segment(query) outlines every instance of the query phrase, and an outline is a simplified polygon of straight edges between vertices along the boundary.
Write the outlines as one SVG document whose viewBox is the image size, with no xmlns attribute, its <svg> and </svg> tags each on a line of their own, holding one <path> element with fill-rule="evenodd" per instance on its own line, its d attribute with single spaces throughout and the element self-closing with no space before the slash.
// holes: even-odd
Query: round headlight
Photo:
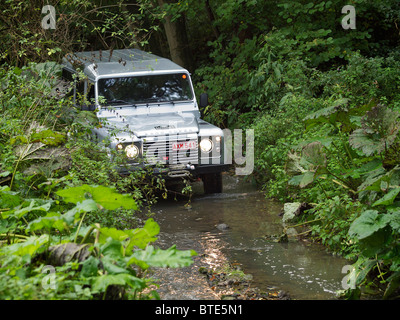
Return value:
<svg viewBox="0 0 400 320">
<path fill-rule="evenodd" d="M 202 139 L 199 145 L 202 152 L 206 153 L 210 152 L 213 148 L 213 143 L 210 139 L 204 138 L 206 139 Z"/>
<path fill-rule="evenodd" d="M 126 154 L 128 158 L 136 158 L 138 156 L 139 152 L 139 150 L 137 146 L 132 144 L 133 145 L 128 145 L 125 149 Z"/>
</svg>

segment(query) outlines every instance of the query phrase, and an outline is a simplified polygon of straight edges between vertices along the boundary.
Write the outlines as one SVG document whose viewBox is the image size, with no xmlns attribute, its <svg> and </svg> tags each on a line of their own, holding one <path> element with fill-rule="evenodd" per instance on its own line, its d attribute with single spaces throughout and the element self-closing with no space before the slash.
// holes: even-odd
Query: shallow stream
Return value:
<svg viewBox="0 0 400 320">
<path fill-rule="evenodd" d="M 340 290 L 343 277 L 342 269 L 348 262 L 342 258 L 331 255 L 322 246 L 299 241 L 290 241 L 286 243 L 278 243 L 270 240 L 265 236 L 279 234 L 282 230 L 281 217 L 278 216 L 282 209 L 282 205 L 266 199 L 262 193 L 258 191 L 249 183 L 244 182 L 237 177 L 229 176 L 224 176 L 224 190 L 223 194 L 206 195 L 202 194 L 201 182 L 193 184 L 194 194 L 191 201 L 191 207 L 187 209 L 186 201 L 160 201 L 153 209 L 161 226 L 160 242 L 167 246 L 176 244 L 178 249 L 193 249 L 199 251 L 211 267 L 221 265 L 228 261 L 233 264 L 238 263 L 244 272 L 253 275 L 253 286 L 266 290 L 272 287 L 288 292 L 292 299 L 309 299 L 313 300 L 324 299 L 334 299 L 336 290 Z M 216 227 L 225 223 L 229 228 L 221 230 Z"/>
</svg>

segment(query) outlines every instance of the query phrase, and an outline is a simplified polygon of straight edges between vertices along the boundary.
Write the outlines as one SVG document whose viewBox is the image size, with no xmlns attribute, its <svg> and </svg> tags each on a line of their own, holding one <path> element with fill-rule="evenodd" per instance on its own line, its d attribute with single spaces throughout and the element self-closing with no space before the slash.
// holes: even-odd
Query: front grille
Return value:
<svg viewBox="0 0 400 320">
<path fill-rule="evenodd" d="M 184 135 L 171 135 L 155 137 L 148 137 L 144 139 L 143 148 L 143 152 L 145 161 L 150 164 L 156 164 L 158 163 L 171 165 L 190 164 L 198 164 L 197 134 L 186 134 Z M 184 149 L 174 150 L 172 144 L 177 143 L 182 144 L 186 142 L 196 142 L 191 144 L 191 149 L 183 150 Z"/>
</svg>

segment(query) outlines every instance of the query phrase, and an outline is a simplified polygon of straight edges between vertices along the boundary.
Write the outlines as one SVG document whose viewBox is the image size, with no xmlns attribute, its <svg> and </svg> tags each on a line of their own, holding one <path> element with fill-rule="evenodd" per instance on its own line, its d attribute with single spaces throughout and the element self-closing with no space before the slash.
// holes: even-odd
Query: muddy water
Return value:
<svg viewBox="0 0 400 320">
<path fill-rule="evenodd" d="M 277 243 L 269 240 L 264 236 L 282 233 L 282 226 L 281 219 L 278 215 L 282 208 L 282 205 L 266 200 L 263 195 L 248 183 L 244 182 L 236 177 L 224 176 L 224 193 L 214 195 L 202 195 L 201 184 L 193 184 L 194 193 L 190 208 L 185 207 L 186 201 L 163 201 L 153 208 L 161 227 L 160 242 L 166 246 L 176 244 L 179 249 L 194 249 L 202 256 L 210 267 L 221 265 L 228 261 L 240 264 L 244 272 L 248 273 L 253 275 L 253 285 L 266 290 L 272 287 L 288 292 L 292 299 L 334 299 L 336 290 L 341 290 L 341 282 L 344 276 L 341 272 L 344 265 L 349 264 L 343 259 L 330 255 L 319 245 L 293 241 L 286 243 Z M 216 227 L 224 223 L 230 227 L 222 230 Z"/>
</svg>

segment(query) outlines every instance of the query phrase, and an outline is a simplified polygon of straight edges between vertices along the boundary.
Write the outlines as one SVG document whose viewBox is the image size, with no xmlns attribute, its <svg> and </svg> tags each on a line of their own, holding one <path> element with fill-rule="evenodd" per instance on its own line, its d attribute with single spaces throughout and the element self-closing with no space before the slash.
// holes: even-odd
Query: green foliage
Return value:
<svg viewBox="0 0 400 320">
<path fill-rule="evenodd" d="M 77 204 L 78 202 L 82 202 L 87 199 L 91 199 L 104 208 L 110 210 L 114 210 L 122 206 L 122 205 L 126 208 L 137 210 L 136 202 L 128 195 L 122 195 L 114 191 L 112 193 L 109 188 L 102 186 L 95 186 L 83 185 L 78 187 L 74 187 L 62 190 L 56 192 L 57 195 L 63 197 L 65 202 L 71 202 Z"/>
<path fill-rule="evenodd" d="M 360 149 L 366 156 L 370 156 L 376 154 L 386 153 L 391 148 L 395 141 L 400 128 L 398 119 L 399 117 L 399 113 L 391 110 L 382 105 L 376 105 L 361 118 L 361 124 L 362 128 L 354 130 L 349 138 L 350 145 L 356 149 Z"/>
<path fill-rule="evenodd" d="M 291 39 L 291 49 L 301 52 L 306 55 L 306 59 L 311 65 L 316 66 L 322 65 L 329 61 L 340 58 L 345 58 L 349 47 L 351 47 L 353 41 L 357 39 L 358 45 L 362 48 L 366 48 L 368 44 L 367 40 L 370 36 L 368 31 L 359 31 L 358 29 L 351 33 L 344 33 L 337 25 L 339 22 L 337 18 L 337 14 L 344 5 L 338 1 L 324 1 L 317 3 L 313 3 L 306 1 L 283 1 L 278 5 L 281 9 L 279 15 L 286 24 L 283 28 L 282 34 L 287 38 Z"/>
<path fill-rule="evenodd" d="M 320 106 L 320 101 L 307 99 L 299 94 L 294 94 L 287 98 L 280 108 L 274 112 L 265 112 L 254 121 L 253 127 L 255 134 L 255 164 L 254 175 L 260 184 L 263 184 L 268 196 L 282 200 L 284 200 L 294 195 L 295 191 L 288 183 L 291 177 L 286 170 L 288 153 L 294 153 L 293 146 L 298 145 L 303 137 L 304 126 L 302 120 L 306 115 L 308 110 L 313 110 Z"/>
<path fill-rule="evenodd" d="M 148 245 L 157 240 L 160 226 L 151 218 L 145 222 L 134 211 L 146 204 L 149 208 L 156 200 L 155 190 L 160 189 L 165 191 L 164 180 L 160 177 L 150 175 L 147 170 L 139 170 L 122 178 L 115 169 L 116 163 L 123 165 L 126 160 L 116 154 L 113 162 L 102 145 L 91 142 L 88 138 L 91 127 L 99 122 L 90 114 L 76 110 L 69 98 L 54 95 L 53 89 L 59 80 L 57 76 L 58 64 L 44 63 L 22 68 L 1 69 L 2 74 L 0 98 L 0 106 L 4 116 L 0 121 L 0 147 L 1 151 L 0 186 L 0 293 L 1 299 L 143 299 L 158 298 L 157 292 L 141 293 L 152 282 L 144 277 L 144 271 L 153 266 L 177 267 L 190 265 L 194 251 L 180 251 L 173 247 L 167 250 L 161 250 Z M 49 282 L 54 276 L 56 287 L 48 287 Z M 49 265 L 53 271 L 48 276 L 45 271 Z M 145 251 L 146 255 L 140 256 L 139 251 Z M 125 235 L 118 238 L 115 234 Z"/>
<path fill-rule="evenodd" d="M 298 1 L 273 1 L 263 6 L 257 1 L 246 3 L 239 1 L 226 3 L 210 2 L 215 15 L 214 32 L 219 35 L 209 44 L 212 50 L 206 65 L 196 70 L 195 77 L 199 90 L 210 92 L 210 105 L 203 111 L 207 120 L 231 128 L 251 126 L 255 131 L 255 165 L 254 176 L 268 196 L 284 201 L 291 200 L 315 203 L 311 213 L 318 222 L 311 227 L 313 237 L 326 245 L 332 250 L 350 257 L 360 256 L 360 260 L 354 265 L 357 270 L 357 286 L 380 283 L 380 287 L 387 286 L 386 298 L 393 294 L 400 277 L 395 270 L 398 239 L 398 230 L 394 228 L 395 215 L 388 210 L 397 210 L 399 190 L 398 166 L 399 158 L 399 83 L 398 28 L 394 26 L 399 13 L 399 3 L 391 0 L 374 2 L 354 1 L 357 17 L 357 28 L 349 32 L 340 27 L 342 6 L 349 4 L 342 1 L 324 1 L 317 3 Z M 369 237 L 361 238 L 354 230 L 370 232 Z M 251 13 L 256 25 L 251 24 L 247 13 Z M 252 12 L 252 5 L 257 3 L 259 12 Z M 378 281 L 373 277 L 378 269 Z M 258 21 L 261 14 L 265 21 Z"/>
<path fill-rule="evenodd" d="M 140 294 L 150 283 L 141 273 L 151 267 L 176 267 L 187 266 L 192 263 L 191 257 L 196 254 L 193 250 L 180 251 L 174 246 L 166 250 L 157 249 L 148 244 L 155 242 L 160 229 L 157 223 L 149 218 L 141 228 L 119 230 L 115 228 L 102 227 L 97 223 L 85 226 L 85 217 L 95 211 L 117 208 L 121 206 L 133 212 L 137 207 L 135 202 L 127 195 L 120 195 L 110 188 L 85 185 L 60 190 L 56 194 L 62 197 L 66 203 L 74 203 L 74 207 L 68 210 L 66 205 L 58 205 L 55 200 L 26 199 L 4 187 L 0 192 L 2 204 L 0 225 L 1 229 L 0 264 L 0 289 L 2 299 L 20 298 L 25 299 L 51 299 L 140 298 L 146 298 Z M 54 287 L 49 289 L 43 278 L 43 266 L 53 264 L 55 270 Z M 17 290 L 10 284 L 19 285 L 21 289 Z M 157 297 L 153 292 L 148 298 Z M 44 290 L 38 288 L 40 282 Z M 24 235 L 23 230 L 30 235 Z"/>
<path fill-rule="evenodd" d="M 156 267 L 181 267 L 188 266 L 192 264 L 192 256 L 197 254 L 194 250 L 178 251 L 175 245 L 166 250 L 156 249 L 152 246 L 147 246 L 145 250 L 135 252 L 129 261 L 130 263 L 134 263 L 141 267 L 141 268 L 145 270 L 151 266 Z"/>
<path fill-rule="evenodd" d="M 62 1 L 52 4 L 56 11 L 56 30 L 50 29 L 46 30 L 41 27 L 41 22 L 45 15 L 41 13 L 41 9 L 45 4 L 40 0 L 28 1 L 5 0 L 1 3 L 0 7 L 3 13 L 0 23 L 0 34 L 3 41 L 0 43 L 1 60 L 20 67 L 30 62 L 42 62 L 50 59 L 59 61 L 65 54 L 89 47 L 93 49 L 94 44 L 98 49 L 113 48 L 117 46 L 126 47 L 147 43 L 149 33 L 159 28 L 156 24 L 144 25 L 145 22 L 154 21 L 153 6 L 147 1 L 139 1 L 133 4 L 122 1 L 113 2 L 89 1 L 84 0 Z M 146 19 L 142 18 L 146 14 Z"/>
<path fill-rule="evenodd" d="M 297 171 L 301 173 L 301 174 L 293 177 L 288 184 L 297 185 L 301 188 L 305 187 L 318 178 L 322 174 L 327 173 L 327 162 L 326 155 L 323 150 L 323 147 L 321 143 L 317 141 L 306 145 L 302 150 L 301 157 L 293 154 L 289 154 L 288 156 L 291 161 L 288 163 L 287 168 L 288 171 Z"/>
<path fill-rule="evenodd" d="M 393 55 L 387 58 L 365 58 L 358 53 L 341 55 L 320 55 L 321 59 L 328 61 L 335 56 L 348 59 L 348 64 L 324 72 L 309 68 L 314 64 L 326 64 L 312 58 L 314 53 L 318 52 L 317 41 L 313 49 L 308 50 L 300 35 L 294 39 L 282 29 L 269 34 L 265 39 L 264 46 L 257 54 L 259 68 L 251 74 L 252 102 L 265 112 L 254 121 L 255 136 L 255 176 L 265 189 L 267 196 L 284 201 L 290 200 L 314 203 L 314 208 L 309 211 L 315 221 L 310 228 L 314 239 L 321 242 L 331 250 L 352 258 L 359 257 L 359 261 L 354 264 L 357 274 L 357 291 L 362 286 L 383 290 L 385 298 L 393 295 L 399 285 L 395 257 L 398 251 L 398 231 L 395 227 L 400 182 L 397 167 L 399 156 L 398 83 L 398 59 Z M 291 2 L 292 10 L 299 3 Z"/>
<path fill-rule="evenodd" d="M 54 63 L 43 63 L 39 64 L 31 64 L 27 67 L 3 69 L 0 71 L 3 75 L 1 85 L 3 89 L 0 94 L 0 108 L 4 114 L 0 124 L 1 135 L 0 144 L 1 149 L 5 151 L 0 154 L 2 166 L 0 170 L 10 173 L 5 181 L 9 181 L 11 188 L 15 188 L 20 190 L 24 188 L 23 177 L 28 175 L 39 183 L 47 178 L 51 178 L 59 172 L 66 171 L 70 164 L 69 154 L 65 147 L 67 137 L 66 122 L 60 121 L 68 112 L 68 107 L 72 104 L 66 100 L 58 98 L 54 95 L 53 89 L 58 80 L 57 73 L 59 66 Z"/>
<path fill-rule="evenodd" d="M 216 0 L 207 2 L 215 19 L 210 19 L 215 37 L 208 44 L 211 50 L 205 65 L 196 70 L 194 78 L 200 91 L 208 91 L 211 103 L 203 112 L 207 120 L 231 128 L 246 128 L 250 126 L 255 130 L 255 163 L 254 176 L 268 196 L 284 201 L 291 200 L 313 203 L 315 207 L 310 211 L 318 222 L 311 226 L 313 237 L 335 251 L 350 257 L 361 257 L 354 265 L 357 273 L 357 287 L 379 283 L 380 287 L 387 286 L 385 297 L 389 297 L 398 288 L 400 276 L 396 272 L 398 248 L 398 231 L 395 227 L 395 213 L 397 209 L 400 183 L 397 166 L 399 162 L 399 80 L 398 29 L 396 23 L 400 10 L 398 1 L 386 0 L 371 2 L 357 0 L 350 3 L 356 8 L 357 26 L 355 30 L 344 30 L 341 26 L 341 8 L 349 3 L 341 1 L 269 1 L 263 4 L 258 1 L 230 1 L 223 3 Z M 367 238 L 358 235 L 358 231 L 371 232 Z"/>
<path fill-rule="evenodd" d="M 309 212 L 317 222 L 312 224 L 311 229 L 311 235 L 315 240 L 319 241 L 331 251 L 336 252 L 350 259 L 354 258 L 358 254 L 357 245 L 348 233 L 348 231 L 353 221 L 357 218 L 364 207 L 362 203 L 353 199 L 347 195 L 341 196 L 335 195 L 334 197 L 322 200 L 313 207 Z"/>
<path fill-rule="evenodd" d="M 376 266 L 379 271 L 380 285 L 387 285 L 384 296 L 389 297 L 393 292 L 399 276 L 396 266 L 398 262 L 393 258 L 398 251 L 398 203 L 396 199 L 400 191 L 400 178 L 398 166 L 390 165 L 386 158 L 394 153 L 387 153 L 397 144 L 399 128 L 398 112 L 388 109 L 385 105 L 372 103 L 358 108 L 345 107 L 342 102 L 311 114 L 305 118 L 308 130 L 317 125 L 326 124 L 327 129 L 333 128 L 324 139 L 316 138 L 302 147 L 301 155 L 289 154 L 290 164 L 287 168 L 289 172 L 300 172 L 289 181 L 289 183 L 304 188 L 315 182 L 327 198 L 312 210 L 322 223 L 312 227 L 313 232 L 318 234 L 322 242 L 334 250 L 352 255 L 358 254 L 362 262 L 356 265 L 360 270 L 357 280 L 358 285 L 379 286 L 374 280 L 368 283 L 368 277 Z M 330 180 L 341 188 L 342 196 L 331 199 L 331 195 L 328 190 L 333 186 L 318 183 L 321 178 L 326 181 Z M 359 200 L 360 204 L 352 203 L 350 196 Z M 334 160 L 339 156 L 341 160 L 340 165 Z M 394 152 L 398 157 L 397 148 Z"/>
<path fill-rule="evenodd" d="M 398 213 L 400 182 L 398 166 L 399 160 L 400 60 L 398 52 L 400 3 L 396 0 L 352 1 L 357 11 L 357 29 L 345 31 L 340 25 L 342 7 L 349 3 L 339 0 L 312 2 L 308 0 L 238 1 L 165 1 L 161 9 L 155 1 L 141 0 L 136 3 L 87 1 L 61 1 L 56 5 L 57 30 L 44 30 L 40 27 L 42 2 L 6 0 L 2 5 L 0 60 L 10 65 L 0 69 L 0 150 L 0 202 L 2 247 L 11 254 L 2 256 L 1 267 L 11 271 L 0 275 L 0 290 L 5 298 L 76 298 L 111 297 L 115 285 L 140 291 L 147 285 L 136 271 L 152 265 L 174 265 L 178 260 L 183 266 L 190 262 L 191 252 L 179 253 L 173 248 L 163 251 L 150 246 L 157 234 L 154 221 L 150 220 L 141 228 L 131 229 L 139 220 L 127 209 L 111 203 L 114 199 L 127 200 L 126 192 L 133 195 L 128 202 L 132 207 L 150 205 L 156 201 L 155 190 L 165 191 L 164 181 L 141 169 L 125 177 L 119 176 L 103 147 L 89 141 L 90 128 L 98 123 L 90 112 L 78 112 L 68 99 L 55 94 L 52 89 L 58 80 L 59 66 L 47 59 L 58 60 L 67 53 L 85 48 L 106 49 L 146 44 L 151 51 L 167 55 L 167 44 L 160 26 L 167 15 L 174 21 L 182 21 L 189 37 L 185 47 L 190 48 L 197 68 L 193 73 L 197 92 L 208 91 L 211 103 L 202 113 L 205 119 L 223 127 L 255 129 L 255 167 L 254 176 L 269 196 L 285 201 L 289 199 L 315 203 L 312 213 L 319 222 L 311 226 L 313 237 L 333 250 L 360 259 L 354 264 L 358 285 L 379 286 L 387 298 L 394 294 L 399 285 Z M 90 257 L 83 261 L 70 261 L 56 268 L 56 277 L 60 277 L 57 290 L 38 290 L 39 284 L 47 277 L 43 270 L 43 257 L 55 241 L 91 247 Z M 124 160 L 113 154 L 115 161 L 121 166 Z M 67 203 L 57 200 L 60 195 L 66 196 Z M 100 190 L 112 198 L 106 200 Z"/>
<path fill-rule="evenodd" d="M 203 52 L 206 45 L 211 49 L 204 65 L 195 70 L 194 77 L 199 92 L 208 90 L 210 97 L 210 105 L 204 112 L 206 119 L 218 124 L 230 127 L 237 126 L 248 126 L 257 115 L 258 110 L 274 110 L 287 98 L 294 94 L 299 94 L 310 99 L 323 93 L 327 98 L 334 93 L 336 98 L 345 97 L 350 98 L 354 104 L 365 104 L 373 97 L 392 97 L 398 93 L 398 62 L 396 50 L 396 42 L 388 39 L 398 39 L 398 32 L 393 22 L 398 15 L 399 4 L 392 0 L 385 0 L 378 3 L 370 3 L 360 0 L 353 3 L 357 11 L 357 28 L 350 32 L 341 28 L 341 10 L 347 3 L 340 1 L 324 1 L 317 3 L 306 1 L 234 1 L 222 2 L 216 0 L 207 2 L 209 6 L 205 8 L 194 6 L 193 11 L 208 10 L 212 17 L 211 24 L 215 37 L 201 45 L 193 43 L 197 51 Z M 184 10 L 187 16 L 194 15 L 189 6 Z M 206 17 L 197 15 L 196 26 Z M 389 58 L 379 58 L 378 53 Z"/>
<path fill-rule="evenodd" d="M 233 38 L 226 48 L 218 41 L 208 43 L 213 50 L 211 56 L 214 61 L 214 65 L 197 69 L 194 76 L 198 92 L 203 92 L 207 91 L 212 98 L 208 107 L 203 112 L 203 118 L 221 126 L 230 126 L 237 121 L 241 113 L 251 110 L 251 106 L 246 100 L 248 95 L 249 85 L 247 79 L 248 74 L 253 64 L 253 54 L 257 43 L 257 39 L 249 39 L 241 44 L 238 38 Z"/>
</svg>

